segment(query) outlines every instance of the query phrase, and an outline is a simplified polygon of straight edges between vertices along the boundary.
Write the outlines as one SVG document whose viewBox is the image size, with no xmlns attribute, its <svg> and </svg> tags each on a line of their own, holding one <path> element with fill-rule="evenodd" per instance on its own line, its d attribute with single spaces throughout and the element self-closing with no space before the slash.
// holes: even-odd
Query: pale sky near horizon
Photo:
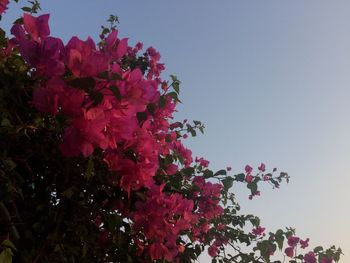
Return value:
<svg viewBox="0 0 350 263">
<path fill-rule="evenodd" d="M 350 262 L 350 208 L 349 204 L 350 166 L 350 1 L 303 0 L 285 1 L 270 0 L 234 1 L 225 0 L 217 1 L 202 0 L 192 1 L 179 0 L 175 1 L 153 0 L 146 1 L 96 0 L 47 0 L 42 2 L 43 13 L 51 13 L 50 22 L 52 35 L 60 37 L 66 41 L 75 34 L 83 39 L 90 35 L 96 40 L 101 26 L 111 13 L 120 17 L 119 36 L 130 37 L 130 43 L 143 42 L 145 47 L 152 46 L 159 50 L 167 69 L 164 75 L 176 74 L 182 82 L 181 97 L 183 103 L 179 108 L 178 119 L 200 119 L 207 125 L 205 134 L 186 142 L 196 156 L 202 156 L 210 160 L 212 169 L 219 169 L 231 165 L 234 173 L 241 172 L 246 164 L 256 167 L 263 161 L 270 170 L 275 167 L 290 173 L 291 183 L 273 191 L 270 187 L 262 187 L 262 195 L 252 201 L 248 200 L 248 191 L 236 187 L 243 212 L 256 214 L 261 218 L 263 226 L 272 231 L 282 227 L 296 227 L 298 236 L 311 238 L 310 245 L 341 246 L 345 254 L 340 263 Z M 14 4 L 3 17 L 0 25 L 8 29 L 11 23 L 20 14 Z"/>
</svg>

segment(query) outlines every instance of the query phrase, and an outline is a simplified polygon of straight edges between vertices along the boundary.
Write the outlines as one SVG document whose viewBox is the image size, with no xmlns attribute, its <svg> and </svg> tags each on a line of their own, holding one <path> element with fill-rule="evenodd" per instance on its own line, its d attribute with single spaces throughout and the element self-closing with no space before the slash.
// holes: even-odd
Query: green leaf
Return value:
<svg viewBox="0 0 350 263">
<path fill-rule="evenodd" d="M 103 97 L 104 97 L 102 93 L 98 91 L 93 91 L 95 92 L 91 92 L 89 95 L 92 101 L 93 101 L 91 106 L 88 108 L 95 107 L 101 103 L 103 99 Z"/>
<path fill-rule="evenodd" d="M 120 93 L 120 91 L 118 87 L 116 86 L 111 86 L 110 88 L 113 93 L 113 94 L 116 98 L 116 99 L 120 101 L 122 97 Z"/>
<path fill-rule="evenodd" d="M 156 109 L 156 105 L 154 103 L 149 103 L 147 106 L 147 110 L 152 114 L 150 115 L 154 115 Z"/>
<path fill-rule="evenodd" d="M 187 125 L 187 131 L 191 133 L 192 137 L 195 137 L 196 135 L 196 131 L 195 130 L 191 125 L 187 124 L 186 127 Z"/>
<path fill-rule="evenodd" d="M 23 17 L 21 17 L 17 19 L 12 23 L 15 24 L 23 24 Z"/>
<path fill-rule="evenodd" d="M 17 166 L 15 162 L 14 162 L 10 159 L 6 159 L 2 160 L 2 161 L 4 165 L 6 170 L 8 171 L 12 171 Z"/>
<path fill-rule="evenodd" d="M 188 167 L 181 170 L 181 171 L 184 175 L 189 177 L 193 175 L 194 173 L 194 168 L 192 167 Z"/>
<path fill-rule="evenodd" d="M 236 181 L 243 182 L 245 179 L 245 174 L 241 173 L 239 174 L 238 174 L 234 176 Z"/>
<path fill-rule="evenodd" d="M 112 73 L 112 80 L 122 80 L 122 77 L 117 73 Z"/>
<path fill-rule="evenodd" d="M 11 248 L 13 250 L 17 250 L 13 243 L 9 240 L 7 239 L 5 239 L 2 243 L 1 245 L 5 247 Z"/>
<path fill-rule="evenodd" d="M 176 93 L 179 94 L 180 90 L 179 83 L 177 82 L 176 81 L 173 85 L 173 87 Z"/>
<path fill-rule="evenodd" d="M 203 173 L 203 177 L 206 178 L 210 178 L 214 176 L 214 175 L 213 171 L 212 171 L 208 169 L 206 170 L 204 170 Z"/>
<path fill-rule="evenodd" d="M 222 180 L 221 180 L 224 186 L 224 190 L 228 191 L 233 185 L 233 183 L 234 179 L 232 177 L 228 176 L 229 177 L 226 177 Z"/>
<path fill-rule="evenodd" d="M 201 125 L 201 121 L 193 120 L 193 123 L 196 125 Z"/>
<path fill-rule="evenodd" d="M 281 251 L 283 247 L 284 237 L 283 235 L 276 235 L 275 237 L 276 243 L 277 241 L 278 247 Z"/>
<path fill-rule="evenodd" d="M 178 94 L 175 92 L 170 92 L 166 94 L 174 100 L 181 103 L 181 102 L 178 97 Z"/>
<path fill-rule="evenodd" d="M 83 90 L 88 91 L 95 87 L 95 80 L 91 77 L 86 77 L 84 78 L 76 78 L 68 81 L 67 84 L 73 87 L 78 88 Z"/>
<path fill-rule="evenodd" d="M 21 9 L 25 12 L 32 12 L 32 8 L 28 7 L 22 7 Z"/>
<path fill-rule="evenodd" d="M 109 74 L 108 71 L 104 71 L 104 72 L 99 73 L 98 77 L 104 79 L 108 79 L 109 78 Z"/>
<path fill-rule="evenodd" d="M 12 127 L 11 123 L 7 118 L 3 118 L 5 119 L 2 119 L 1 124 L 1 126 L 6 127 Z"/>
<path fill-rule="evenodd" d="M 173 82 L 179 81 L 178 80 L 176 75 L 170 75 L 170 78 L 172 79 L 172 83 Z"/>
<path fill-rule="evenodd" d="M 250 221 L 252 224 L 252 225 L 256 227 L 260 225 L 260 219 L 258 217 L 254 217 L 250 219 Z"/>
<path fill-rule="evenodd" d="M 0 254 L 0 262 L 3 263 L 12 263 L 13 252 L 12 251 L 10 248 L 5 248 Z"/>
<path fill-rule="evenodd" d="M 110 31 L 108 28 L 104 27 L 102 31 L 102 34 L 105 35 L 109 33 Z"/>
<path fill-rule="evenodd" d="M 223 175 L 227 175 L 227 171 L 223 169 L 222 169 L 218 171 L 213 175 L 216 176 Z"/>
<path fill-rule="evenodd" d="M 249 183 L 247 184 L 247 188 L 250 189 L 252 194 L 253 194 L 257 192 L 257 188 L 258 188 L 256 183 L 254 182 Z"/>
<path fill-rule="evenodd" d="M 89 159 L 86 170 L 85 175 L 87 180 L 90 181 L 91 177 L 92 178 L 94 174 L 94 163 L 92 158 L 89 158 Z"/>
<path fill-rule="evenodd" d="M 160 96 L 159 101 L 159 107 L 161 108 L 165 106 L 166 104 L 166 98 L 164 96 Z"/>
<path fill-rule="evenodd" d="M 322 251 L 323 251 L 323 247 L 322 246 L 319 246 L 315 247 L 313 251 L 315 252 L 313 253 L 318 253 Z"/>
<path fill-rule="evenodd" d="M 139 123 L 141 123 L 146 120 L 147 120 L 147 113 L 145 112 L 139 112 L 135 114 L 137 115 L 136 116 L 137 118 Z"/>
</svg>

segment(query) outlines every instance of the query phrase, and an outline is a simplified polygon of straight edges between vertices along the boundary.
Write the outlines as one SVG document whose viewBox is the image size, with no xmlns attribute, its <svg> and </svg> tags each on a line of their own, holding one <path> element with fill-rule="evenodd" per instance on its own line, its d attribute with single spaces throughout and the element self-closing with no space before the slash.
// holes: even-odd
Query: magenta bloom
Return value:
<svg viewBox="0 0 350 263">
<path fill-rule="evenodd" d="M 0 16 L 3 12 L 4 14 L 4 12 L 7 8 L 7 6 L 9 2 L 9 0 L 0 0 Z"/>
<path fill-rule="evenodd" d="M 259 226 L 255 228 L 252 230 L 252 233 L 257 236 L 262 235 L 264 233 L 265 229 L 264 227 Z"/>
<path fill-rule="evenodd" d="M 304 259 L 305 263 L 316 263 L 316 257 L 314 252 L 310 251 L 310 252 L 304 255 Z"/>
<path fill-rule="evenodd" d="M 286 255 L 291 258 L 294 257 L 294 247 L 287 247 L 285 250 Z"/>
<path fill-rule="evenodd" d="M 301 240 L 300 241 L 301 248 L 303 248 L 303 249 L 307 247 L 308 247 L 309 243 L 308 245 L 309 239 L 308 237 L 305 241 Z"/>
<path fill-rule="evenodd" d="M 329 257 L 325 256 L 323 256 L 320 261 L 320 263 L 332 263 L 333 261 L 333 259 Z"/>
<path fill-rule="evenodd" d="M 218 251 L 218 247 L 214 245 L 210 246 L 208 249 L 208 253 L 211 257 L 215 257 L 216 256 Z"/>
<path fill-rule="evenodd" d="M 248 183 L 252 182 L 253 178 L 253 176 L 249 174 L 245 177 L 246 182 Z"/>
<path fill-rule="evenodd" d="M 24 27 L 34 41 L 40 41 L 38 40 L 46 37 L 50 35 L 50 31 L 48 23 L 49 18 L 50 14 L 45 14 L 38 17 L 35 17 L 29 14 L 25 13 L 23 17 Z"/>
<path fill-rule="evenodd" d="M 299 237 L 291 236 L 288 238 L 288 244 L 290 247 L 294 247 L 298 245 L 296 244 L 298 244 L 300 239 Z"/>
<path fill-rule="evenodd" d="M 262 164 L 258 167 L 259 171 L 264 172 L 265 172 L 265 164 L 264 163 L 260 163 Z"/>
<path fill-rule="evenodd" d="M 251 173 L 253 169 L 251 166 L 247 165 L 245 167 L 245 171 L 247 174 L 251 174 Z"/>
</svg>

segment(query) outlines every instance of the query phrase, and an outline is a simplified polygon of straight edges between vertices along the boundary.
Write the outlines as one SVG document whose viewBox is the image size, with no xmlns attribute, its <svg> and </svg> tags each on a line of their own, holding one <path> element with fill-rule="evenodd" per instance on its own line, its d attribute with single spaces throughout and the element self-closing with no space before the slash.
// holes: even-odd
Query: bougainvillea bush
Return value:
<svg viewBox="0 0 350 263">
<path fill-rule="evenodd" d="M 0 32 L 0 263 L 17 262 L 22 263 L 105 262 L 193 262 L 203 253 L 208 253 L 213 262 L 280 262 L 284 259 L 290 262 L 323 263 L 338 261 L 341 249 L 317 247 L 313 249 L 308 247 L 309 239 L 300 239 L 292 228 L 268 233 L 257 216 L 240 214 L 240 208 L 231 189 L 237 182 L 251 190 L 250 198 L 259 195 L 258 183 L 269 183 L 277 189 L 282 181 L 289 180 L 288 174 L 273 169 L 268 173 L 263 163 L 254 170 L 248 164 L 242 173 L 233 173 L 230 168 L 212 172 L 206 159 L 192 156 L 192 151 L 183 145 L 183 140 L 204 130 L 201 121 L 174 121 L 173 114 L 179 101 L 179 81 L 174 75 L 165 81 L 161 75 L 164 65 L 160 61 L 160 54 L 152 47 L 144 50 L 141 42 L 131 47 L 126 38 L 120 38 L 115 26 L 118 17 L 110 16 L 111 27 L 104 27 L 97 44 L 93 39 L 82 40 L 73 36 L 65 45 L 60 38 L 50 36 L 49 14 L 34 15 L 40 7 L 36 1 L 31 1 L 32 6 L 22 8 L 25 12 L 21 18 L 15 21 L 10 33 Z M 0 0 L 0 12 L 6 16 L 8 1 Z"/>
</svg>

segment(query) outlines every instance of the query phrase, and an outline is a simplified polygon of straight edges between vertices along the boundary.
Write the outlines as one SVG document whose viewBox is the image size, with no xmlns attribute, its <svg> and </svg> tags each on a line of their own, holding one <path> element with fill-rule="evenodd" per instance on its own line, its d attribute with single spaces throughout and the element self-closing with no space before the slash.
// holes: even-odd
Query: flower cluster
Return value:
<svg viewBox="0 0 350 263">
<path fill-rule="evenodd" d="M 97 46 L 91 38 L 84 41 L 76 37 L 71 38 L 65 46 L 59 38 L 51 37 L 48 22 L 49 14 L 36 17 L 24 13 L 23 24 L 15 24 L 11 31 L 14 36 L 9 43 L 12 48 L 17 47 L 25 61 L 33 67 L 33 75 L 41 80 L 40 85 L 33 93 L 33 105 L 41 112 L 65 117 L 67 126 L 64 130 L 60 147 L 62 154 L 67 157 L 83 156 L 88 157 L 99 148 L 112 175 L 110 181 L 113 186 L 122 188 L 130 197 L 132 192 L 147 189 L 147 199 L 136 202 L 134 210 L 126 216 L 134 222 L 135 242 L 139 245 L 140 253 L 146 253 L 153 259 L 165 258 L 171 262 L 179 252 L 179 237 L 186 231 L 191 231 L 195 239 L 203 239 L 210 221 L 223 213 L 223 208 L 219 205 L 221 185 L 207 182 L 201 177 L 197 177 L 193 180 L 196 190 L 191 200 L 177 193 L 163 193 L 164 184 L 160 186 L 154 178 L 159 170 L 159 156 L 176 155 L 186 169 L 193 163 L 192 152 L 183 145 L 176 133 L 170 130 L 175 126 L 170 123 L 177 101 L 174 97 L 165 93 L 161 95 L 161 88 L 164 83 L 159 76 L 165 65 L 159 63 L 160 55 L 153 47 L 146 50 L 145 57 L 149 66 L 143 71 L 138 67 L 125 67 L 125 60 L 135 60 L 141 45 L 131 48 L 126 38 L 119 40 L 117 30 L 112 30 Z M 179 168 L 175 163 L 170 163 L 165 171 L 168 176 L 175 174 Z M 207 168 L 209 162 L 202 158 L 195 161 Z M 206 222 L 198 222 L 199 217 L 205 218 Z M 103 231 L 103 241 L 109 235 Z"/>
<path fill-rule="evenodd" d="M 37 82 L 33 89 L 31 105 L 40 113 L 40 119 L 50 118 L 55 120 L 55 134 L 59 141 L 59 154 L 70 160 L 100 160 L 106 171 L 102 189 L 112 189 L 116 195 L 107 195 L 95 203 L 103 208 L 90 213 L 90 222 L 97 232 L 98 248 L 107 249 L 110 242 L 120 243 L 123 238 L 115 237 L 113 230 L 128 237 L 130 242 L 127 246 L 134 245 L 136 255 L 148 262 L 161 260 L 171 262 L 189 262 L 199 256 L 207 245 L 209 255 L 214 258 L 222 257 L 224 247 L 229 244 L 235 248 L 233 244 L 259 242 L 256 249 L 268 263 L 276 248 L 275 242 L 280 241 L 284 232 L 279 237 L 261 241 L 266 235 L 255 217 L 238 215 L 239 207 L 231 190 L 234 181 L 245 183 L 251 191 L 250 199 L 260 194 L 257 183 L 263 180 L 278 188 L 282 180 L 290 178 L 285 172 L 276 177 L 271 173 L 265 173 L 265 163 L 259 166 L 257 175 L 252 174 L 253 168 L 247 164 L 243 173 L 232 176 L 226 174 L 233 169 L 228 167 L 215 173 L 209 169 L 209 161 L 203 158 L 193 158 L 191 150 L 185 147 L 181 140 L 196 135 L 196 129 L 203 131 L 203 125 L 198 121 L 193 121 L 194 127 L 186 120 L 182 122 L 173 122 L 173 114 L 179 101 L 179 81 L 173 75 L 171 84 L 160 77 L 165 67 L 160 61 L 160 54 L 151 46 L 141 55 L 142 43 L 138 43 L 133 47 L 128 45 L 128 38 L 119 38 L 117 29 L 113 28 L 101 34 L 101 40 L 97 45 L 93 39 L 82 40 L 74 36 L 65 45 L 60 38 L 50 36 L 49 15 L 45 14 L 37 17 L 25 13 L 22 20 L 18 20 L 10 30 L 13 36 L 1 50 L 1 57 L 19 53 L 30 69 L 27 73 Z M 297 237 L 289 235 L 285 255 L 295 258 L 296 247 L 307 248 L 309 239 L 304 241 Z M 240 259 L 253 262 L 262 257 L 240 252 L 230 258 L 236 262 Z M 113 214 L 120 218 L 118 227 L 108 228 L 107 217 Z M 304 262 L 314 263 L 318 252 L 310 252 L 303 257 Z M 245 225 L 248 220 L 254 225 L 253 231 L 245 234 Z M 0 15 L 7 8 L 8 0 L 0 0 Z M 320 258 L 322 263 L 332 262 L 332 257 L 327 255 Z M 96 196 L 92 194 L 88 202 L 94 202 Z"/>
</svg>

